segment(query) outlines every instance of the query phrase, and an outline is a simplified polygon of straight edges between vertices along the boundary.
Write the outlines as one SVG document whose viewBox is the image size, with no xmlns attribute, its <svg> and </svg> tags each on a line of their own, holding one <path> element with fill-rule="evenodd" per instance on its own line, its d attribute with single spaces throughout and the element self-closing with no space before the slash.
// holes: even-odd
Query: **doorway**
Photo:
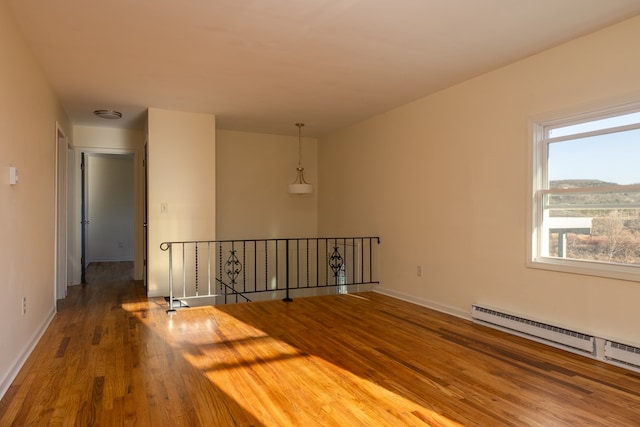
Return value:
<svg viewBox="0 0 640 427">
<path fill-rule="evenodd" d="M 135 211 L 135 159 L 133 154 L 88 153 L 84 152 L 82 156 L 82 199 L 81 203 L 82 227 L 81 246 L 82 282 L 87 283 L 86 271 L 90 264 L 109 265 L 130 265 L 130 278 L 133 279 Z"/>
</svg>

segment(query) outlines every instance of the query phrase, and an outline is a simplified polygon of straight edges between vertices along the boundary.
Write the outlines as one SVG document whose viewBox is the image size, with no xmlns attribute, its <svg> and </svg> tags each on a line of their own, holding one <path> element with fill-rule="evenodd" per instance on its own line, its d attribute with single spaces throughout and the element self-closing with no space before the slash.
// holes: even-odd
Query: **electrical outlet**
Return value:
<svg viewBox="0 0 640 427">
<path fill-rule="evenodd" d="M 124 248 L 124 242 L 122 241 L 118 241 L 118 248 Z"/>
<path fill-rule="evenodd" d="M 417 276 L 418 277 L 422 277 L 422 266 L 420 265 L 418 265 L 416 270 Z"/>
<path fill-rule="evenodd" d="M 22 314 L 25 315 L 26 313 L 26 297 L 23 297 L 22 302 Z"/>
<path fill-rule="evenodd" d="M 160 206 L 160 212 L 163 213 L 167 213 L 168 211 L 168 203 L 164 202 L 162 202 Z"/>
</svg>

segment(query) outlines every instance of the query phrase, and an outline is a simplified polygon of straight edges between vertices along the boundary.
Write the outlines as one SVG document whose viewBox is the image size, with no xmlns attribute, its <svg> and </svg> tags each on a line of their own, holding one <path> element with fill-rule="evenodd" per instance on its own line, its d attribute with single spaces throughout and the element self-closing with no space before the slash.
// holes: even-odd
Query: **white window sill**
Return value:
<svg viewBox="0 0 640 427">
<path fill-rule="evenodd" d="M 634 266 L 614 264 L 599 262 L 570 260 L 555 258 L 543 257 L 527 262 L 527 267 L 567 273 L 577 274 L 640 282 L 640 266 Z"/>
</svg>

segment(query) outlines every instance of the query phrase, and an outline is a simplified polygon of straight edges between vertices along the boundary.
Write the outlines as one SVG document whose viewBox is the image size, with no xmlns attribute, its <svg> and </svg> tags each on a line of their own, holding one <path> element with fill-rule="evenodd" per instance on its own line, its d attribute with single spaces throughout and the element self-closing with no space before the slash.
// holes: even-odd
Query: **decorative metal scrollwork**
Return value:
<svg viewBox="0 0 640 427">
<path fill-rule="evenodd" d="M 329 260 L 329 264 L 333 272 L 335 278 L 336 277 L 337 277 L 339 272 L 341 269 L 344 263 L 344 261 L 339 251 L 339 247 L 338 246 L 334 246 L 334 250 L 331 255 Z"/>
<path fill-rule="evenodd" d="M 236 250 L 231 250 L 230 255 L 228 259 L 225 264 L 225 272 L 230 279 L 232 284 L 236 284 L 236 279 L 242 270 L 242 264 L 236 256 Z"/>
</svg>

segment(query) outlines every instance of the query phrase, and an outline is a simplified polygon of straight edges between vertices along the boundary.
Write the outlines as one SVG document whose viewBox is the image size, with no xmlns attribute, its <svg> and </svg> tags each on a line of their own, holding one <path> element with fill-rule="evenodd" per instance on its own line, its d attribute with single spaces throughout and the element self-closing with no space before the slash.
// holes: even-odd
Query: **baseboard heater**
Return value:
<svg viewBox="0 0 640 427">
<path fill-rule="evenodd" d="M 612 362 L 619 364 L 625 367 L 630 367 L 636 370 L 640 370 L 640 348 L 627 345 L 607 340 L 604 346 L 604 355 L 605 361 Z"/>
<path fill-rule="evenodd" d="M 640 373 L 640 348 L 567 329 L 524 318 L 493 309 L 472 304 L 472 318 L 475 322 L 507 332 L 592 358 L 611 364 L 635 371 Z"/>
<path fill-rule="evenodd" d="M 531 320 L 484 307 L 472 305 L 472 319 L 477 322 L 487 324 L 501 329 L 505 329 L 509 332 L 543 341 L 552 345 L 573 351 L 577 351 L 595 356 L 596 352 L 596 340 L 594 336 Z"/>
</svg>

